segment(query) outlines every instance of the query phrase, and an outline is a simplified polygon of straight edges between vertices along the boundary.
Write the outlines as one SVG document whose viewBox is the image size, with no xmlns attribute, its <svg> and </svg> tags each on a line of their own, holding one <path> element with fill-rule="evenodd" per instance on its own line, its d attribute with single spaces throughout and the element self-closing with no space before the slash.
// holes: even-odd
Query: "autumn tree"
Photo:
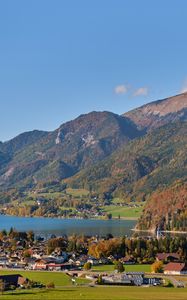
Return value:
<svg viewBox="0 0 187 300">
<path fill-rule="evenodd" d="M 83 268 L 85 269 L 83 270 L 90 270 L 92 266 L 93 265 L 89 262 L 87 262 L 85 263 Z"/>
<path fill-rule="evenodd" d="M 66 251 L 67 243 L 67 242 L 64 238 L 60 237 L 58 238 L 53 238 L 49 240 L 48 239 L 47 246 L 47 253 L 50 254 L 57 248 L 59 248 L 63 251 Z"/>
<path fill-rule="evenodd" d="M 154 262 L 151 266 L 151 271 L 154 273 L 162 273 L 163 271 L 163 262 L 161 261 L 158 261 Z"/>
<path fill-rule="evenodd" d="M 27 232 L 27 237 L 28 241 L 33 242 L 34 240 L 34 232 L 32 230 Z"/>
</svg>

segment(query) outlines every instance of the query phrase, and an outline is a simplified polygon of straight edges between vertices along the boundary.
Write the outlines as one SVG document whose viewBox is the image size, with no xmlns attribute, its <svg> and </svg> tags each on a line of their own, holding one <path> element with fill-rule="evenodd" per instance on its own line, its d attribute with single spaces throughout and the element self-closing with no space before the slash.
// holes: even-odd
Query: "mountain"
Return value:
<svg viewBox="0 0 187 300">
<path fill-rule="evenodd" d="M 48 133 L 44 131 L 34 130 L 32 131 L 23 133 L 14 138 L 9 141 L 0 144 L 0 148 L 4 153 L 8 153 L 9 155 L 13 155 L 19 151 L 22 150 L 32 144 L 37 142 L 42 138 L 48 135 Z"/>
<path fill-rule="evenodd" d="M 179 120 L 183 121 L 187 119 L 187 92 L 182 94 L 161 100 L 155 101 L 133 110 L 124 114 L 124 116 L 128 118 L 135 123 L 140 130 L 147 132 L 154 129 L 169 123 L 178 121 Z"/>
<path fill-rule="evenodd" d="M 130 140 L 140 136 L 141 133 L 137 129 L 133 122 L 126 118 L 109 112 L 91 112 L 91 113 L 80 116 L 74 120 L 61 125 L 57 130 L 50 132 L 35 131 L 22 134 L 12 140 L 0 145 L 0 159 L 2 163 L 0 167 L 0 184 L 3 190 L 4 187 L 25 186 L 31 187 L 41 181 L 60 180 L 73 175 L 81 169 L 89 166 L 105 158 L 122 145 L 127 144 Z"/>
<path fill-rule="evenodd" d="M 114 197 L 119 197 L 121 202 L 138 201 L 146 201 L 145 208 L 137 226 L 138 229 L 154 229 L 158 226 L 163 229 L 186 229 L 186 204 L 187 160 L 186 156 L 187 150 L 187 92 L 179 95 L 162 100 L 152 102 L 120 116 L 111 112 L 90 112 L 63 124 L 56 130 L 49 132 L 36 130 L 23 133 L 4 143 L 0 142 L 0 205 L 8 204 L 9 213 L 29 215 L 34 211 L 36 215 L 56 215 L 59 211 L 59 206 L 80 205 L 79 200 L 90 206 L 111 202 Z M 52 192 L 60 192 L 61 197 L 43 199 L 45 203 L 42 207 L 36 205 L 36 202 L 32 196 L 41 191 Z M 71 199 L 67 187 L 76 188 L 83 188 L 91 192 L 84 198 Z M 34 204 L 27 205 L 30 200 L 34 201 Z"/>
<path fill-rule="evenodd" d="M 70 177 L 68 184 L 75 186 L 91 185 L 93 189 L 100 191 L 106 191 L 113 194 L 124 195 L 128 198 L 136 197 L 143 198 L 156 187 L 168 180 L 169 183 L 176 177 L 173 173 L 174 162 L 177 166 L 177 173 L 180 178 L 186 170 L 184 165 L 186 142 L 185 136 L 186 132 L 187 108 L 187 93 L 179 95 L 162 100 L 153 102 L 120 116 L 111 112 L 90 112 L 63 124 L 56 130 L 49 132 L 36 130 L 23 133 L 11 140 L 0 144 L 0 191 L 14 187 L 25 187 L 31 188 L 40 183 L 47 183 L 54 180 L 59 182 Z M 167 175 L 164 180 L 160 170 Z"/>
<path fill-rule="evenodd" d="M 109 196 L 109 197 L 114 196 L 123 197 L 126 201 L 133 200 L 146 200 L 153 191 L 162 187 L 168 186 L 173 183 L 176 179 L 185 178 L 187 175 L 187 160 L 186 156 L 187 150 L 187 122 L 182 122 L 178 121 L 161 127 L 154 130 L 142 137 L 130 142 L 126 146 L 119 149 L 109 157 L 103 161 L 87 169 L 81 171 L 71 178 L 66 181 L 72 188 L 85 188 L 94 190 Z"/>
<path fill-rule="evenodd" d="M 144 210 L 140 219 L 136 227 L 137 229 L 144 230 L 155 230 L 158 228 L 162 230 L 180 230 L 187 231 L 187 182 L 177 180 L 177 181 L 173 183 L 170 187 L 164 188 L 161 190 L 155 191 L 150 197 L 145 206 Z"/>
</svg>

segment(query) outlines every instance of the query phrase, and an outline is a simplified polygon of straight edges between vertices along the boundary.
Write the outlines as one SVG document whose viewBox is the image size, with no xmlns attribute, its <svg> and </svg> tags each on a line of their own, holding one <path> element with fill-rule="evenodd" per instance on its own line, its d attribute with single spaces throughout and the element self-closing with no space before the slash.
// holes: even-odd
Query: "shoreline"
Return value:
<svg viewBox="0 0 187 300">
<path fill-rule="evenodd" d="M 166 230 L 164 231 L 164 230 L 160 232 L 170 233 L 174 233 L 181 234 L 179 233 L 183 234 L 187 234 L 187 231 L 176 231 L 172 230 L 170 231 Z"/>
<path fill-rule="evenodd" d="M 93 217 L 89 218 L 80 218 L 76 217 L 72 218 L 68 218 L 55 216 L 54 217 L 42 216 L 26 216 L 10 214 L 0 214 L 0 216 L 14 217 L 25 218 L 33 218 L 34 220 L 34 218 L 38 219 L 36 218 L 51 219 L 57 219 L 61 220 L 59 219 L 66 220 L 99 220 L 108 221 L 113 220 L 117 220 L 121 221 L 119 220 L 125 221 L 123 220 L 130 221 L 138 221 L 138 218 L 134 217 L 123 217 L 117 218 L 119 217 L 114 217 L 110 219 L 102 218 L 103 217 L 99 218 L 98 217 L 96 218 Z"/>
<path fill-rule="evenodd" d="M 187 231 L 178 231 L 170 230 L 172 231 L 167 230 L 163 230 L 159 232 L 162 233 L 169 233 L 176 234 L 174 233 L 179 234 L 187 234 Z M 143 230 L 134 228 L 130 230 L 133 230 L 131 231 L 138 232 L 146 232 L 154 234 L 156 234 L 155 230 L 154 229 L 150 230 L 152 229 L 148 230 Z"/>
<path fill-rule="evenodd" d="M 133 230 L 131 231 L 140 232 L 150 232 L 155 233 L 155 230 L 151 229 L 153 230 L 150 229 L 151 230 L 146 229 L 148 230 L 145 230 L 134 228 L 130 230 Z"/>
</svg>

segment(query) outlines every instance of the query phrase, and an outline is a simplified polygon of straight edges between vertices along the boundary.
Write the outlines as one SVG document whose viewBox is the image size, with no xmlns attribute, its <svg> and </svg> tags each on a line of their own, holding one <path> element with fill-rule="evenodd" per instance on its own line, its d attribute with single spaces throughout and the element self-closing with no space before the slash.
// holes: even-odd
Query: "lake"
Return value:
<svg viewBox="0 0 187 300">
<path fill-rule="evenodd" d="M 10 216 L 0 215 L 0 230 L 4 229 L 8 231 L 12 227 L 19 231 L 26 231 L 33 230 L 36 235 L 41 235 L 48 236 L 54 234 L 58 236 L 65 234 L 70 235 L 75 234 L 94 235 L 98 235 L 102 236 L 110 233 L 114 236 L 121 236 L 128 235 L 128 236 L 132 235 L 131 229 L 135 227 L 137 221 L 131 220 L 105 220 L 83 219 L 69 219 L 47 218 L 38 218 L 24 217 Z"/>
</svg>

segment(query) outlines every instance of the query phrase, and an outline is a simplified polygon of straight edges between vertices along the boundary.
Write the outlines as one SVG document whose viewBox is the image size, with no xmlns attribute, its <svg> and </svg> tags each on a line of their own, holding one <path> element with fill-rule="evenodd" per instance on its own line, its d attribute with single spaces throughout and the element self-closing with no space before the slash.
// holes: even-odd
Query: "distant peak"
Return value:
<svg viewBox="0 0 187 300">
<path fill-rule="evenodd" d="M 142 129 L 146 129 L 155 128 L 174 121 L 179 120 L 186 120 L 187 118 L 187 92 L 180 94 L 160 100 L 155 101 L 144 105 L 138 108 L 124 114 L 124 116 L 125 116 L 132 120 L 138 127 Z"/>
</svg>

